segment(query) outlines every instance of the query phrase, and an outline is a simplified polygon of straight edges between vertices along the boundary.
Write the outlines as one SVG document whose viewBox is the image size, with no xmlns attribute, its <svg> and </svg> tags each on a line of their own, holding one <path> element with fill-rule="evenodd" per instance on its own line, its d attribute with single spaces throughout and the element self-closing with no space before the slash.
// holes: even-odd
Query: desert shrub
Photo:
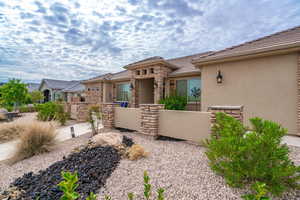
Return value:
<svg viewBox="0 0 300 200">
<path fill-rule="evenodd" d="M 46 102 L 48 103 L 40 104 L 36 105 L 36 108 L 38 112 L 37 118 L 38 116 L 38 120 L 45 121 L 49 121 L 54 120 L 55 114 L 57 110 L 57 104 L 53 102 Z"/>
<path fill-rule="evenodd" d="M 170 96 L 160 100 L 159 104 L 163 104 L 165 105 L 165 109 L 170 110 L 185 110 L 187 103 L 187 98 L 185 97 L 180 96 L 176 95 L 172 95 Z"/>
<path fill-rule="evenodd" d="M 60 122 L 62 126 L 63 125 L 64 125 L 69 118 L 69 114 L 65 112 L 64 113 L 64 109 L 63 105 L 56 103 L 52 102 L 48 102 L 44 104 L 40 104 L 36 105 L 36 108 L 38 112 L 37 119 L 43 121 L 47 121 L 56 120 Z"/>
<path fill-rule="evenodd" d="M 26 125 L 23 132 L 20 136 L 20 140 L 17 146 L 17 150 L 15 155 L 12 160 L 15 162 L 28 158 L 32 156 L 47 152 L 49 152 L 55 143 L 56 132 L 56 128 L 52 124 L 43 122 L 32 122 L 30 123 L 26 123 Z"/>
<path fill-rule="evenodd" d="M 60 190 L 63 191 L 63 194 L 61 198 L 59 199 L 64 200 L 75 200 L 79 198 L 80 196 L 75 190 L 79 185 L 77 184 L 78 180 L 78 176 L 77 172 L 73 173 L 69 172 L 62 172 L 62 178 L 65 179 L 58 184 Z M 96 200 L 96 196 L 95 194 L 91 192 L 89 196 L 89 197 L 86 198 L 86 200 Z"/>
<path fill-rule="evenodd" d="M 0 124 L 0 143 L 2 142 L 6 142 L 17 138 L 21 135 L 25 128 L 23 123 L 17 122 L 10 122 L 8 123 L 4 123 Z"/>
<path fill-rule="evenodd" d="M 100 129 L 101 121 L 102 117 L 102 113 L 100 111 L 100 107 L 98 106 L 91 106 L 89 109 L 88 117 L 88 121 L 90 124 L 92 130 L 92 134 L 95 135 L 99 133 Z"/>
<path fill-rule="evenodd" d="M 268 190 L 265 183 L 258 182 L 254 183 L 251 187 L 251 188 L 254 192 L 254 194 L 250 194 L 244 195 L 241 197 L 245 200 L 270 200 L 270 198 L 266 196 L 265 196 L 268 192 Z"/>
<path fill-rule="evenodd" d="M 64 192 L 60 200 L 75 200 L 81 197 L 80 196 L 76 191 L 77 186 L 78 187 L 77 181 L 78 183 L 78 176 L 77 172 L 73 173 L 69 172 L 62 172 L 62 176 L 64 180 L 59 183 L 58 185 L 60 190 Z M 147 172 L 145 170 L 143 180 L 144 178 L 144 196 L 146 200 L 149 200 L 151 197 L 152 191 L 151 193 L 152 187 L 150 183 L 150 177 L 149 177 Z M 166 191 L 162 188 L 157 189 L 157 200 L 164 200 L 164 191 Z M 97 197 L 92 191 L 89 196 L 85 199 L 87 200 L 95 200 L 98 198 Z M 134 199 L 134 195 L 131 191 L 127 196 L 129 200 L 133 200 Z M 110 200 L 112 199 L 109 195 L 105 195 L 104 199 L 106 200 Z"/>
<path fill-rule="evenodd" d="M 23 105 L 24 106 L 19 107 L 19 112 L 22 113 L 36 112 L 36 107 L 32 106 L 28 106 L 27 104 L 27 106 Z"/>
<path fill-rule="evenodd" d="M 58 105 L 57 103 L 56 108 L 54 119 L 60 122 L 61 125 L 65 125 L 66 122 L 70 117 L 69 113 L 65 112 L 64 109 L 63 105 L 59 104 Z"/>
<path fill-rule="evenodd" d="M 149 153 L 145 151 L 143 147 L 142 146 L 137 144 L 133 144 L 126 152 L 126 156 L 127 156 L 129 160 L 135 160 L 139 159 L 143 157 L 147 157 Z"/>
<path fill-rule="evenodd" d="M 257 118 L 250 119 L 252 126 L 252 130 L 247 130 L 241 123 L 241 122 L 223 113 L 216 113 L 216 123 L 212 129 L 212 136 L 207 145 L 208 149 L 206 153 L 212 170 L 223 176 L 228 184 L 235 187 L 243 187 L 249 184 L 253 184 L 257 181 L 263 182 L 273 195 L 280 195 L 284 192 L 292 188 L 299 188 L 299 183 L 296 182 L 300 180 L 300 168 L 294 165 L 288 156 L 289 150 L 286 145 L 281 144 L 282 137 L 286 134 L 287 130 L 274 122 Z"/>
</svg>

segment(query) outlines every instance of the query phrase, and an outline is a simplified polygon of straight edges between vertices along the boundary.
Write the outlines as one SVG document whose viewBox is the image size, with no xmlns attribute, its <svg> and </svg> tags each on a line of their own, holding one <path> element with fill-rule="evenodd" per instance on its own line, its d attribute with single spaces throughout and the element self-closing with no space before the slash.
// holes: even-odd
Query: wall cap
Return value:
<svg viewBox="0 0 300 200">
<path fill-rule="evenodd" d="M 165 104 L 140 104 L 140 106 L 163 106 Z"/>
<path fill-rule="evenodd" d="M 239 110 L 243 109 L 244 106 L 242 105 L 240 106 L 210 106 L 209 105 L 208 110 Z"/>
</svg>

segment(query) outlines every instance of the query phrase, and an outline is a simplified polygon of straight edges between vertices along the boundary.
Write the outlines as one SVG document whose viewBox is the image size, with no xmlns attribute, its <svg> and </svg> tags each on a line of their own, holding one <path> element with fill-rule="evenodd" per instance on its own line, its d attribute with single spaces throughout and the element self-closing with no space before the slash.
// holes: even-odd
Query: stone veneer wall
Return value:
<svg viewBox="0 0 300 200">
<path fill-rule="evenodd" d="M 216 113 L 221 112 L 223 112 L 235 118 L 243 123 L 243 106 L 210 106 L 208 109 L 209 112 L 211 112 L 211 122 L 213 125 L 216 121 Z"/>
<path fill-rule="evenodd" d="M 140 128 L 141 133 L 148 135 L 154 136 L 158 136 L 159 116 L 159 110 L 163 110 L 164 109 L 164 105 L 160 104 L 142 104 L 140 105 L 141 113 L 141 130 Z"/>
<path fill-rule="evenodd" d="M 115 107 L 119 106 L 119 104 L 113 103 L 106 103 L 102 104 L 102 113 L 103 117 L 102 120 L 104 129 L 113 129 L 115 124 Z"/>
<path fill-rule="evenodd" d="M 103 97 L 103 92 L 102 94 L 103 88 L 103 83 L 97 82 L 99 83 L 86 83 L 84 84 L 86 89 L 85 90 L 86 98 L 86 102 L 88 103 L 97 104 L 102 103 Z"/>
</svg>

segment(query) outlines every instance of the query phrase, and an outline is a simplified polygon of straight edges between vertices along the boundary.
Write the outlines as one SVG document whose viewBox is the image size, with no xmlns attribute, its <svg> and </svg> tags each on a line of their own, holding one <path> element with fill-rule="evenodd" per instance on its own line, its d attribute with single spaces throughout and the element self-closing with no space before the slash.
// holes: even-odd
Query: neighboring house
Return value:
<svg viewBox="0 0 300 200">
<path fill-rule="evenodd" d="M 84 86 L 79 82 L 81 81 L 67 81 L 61 80 L 47 79 L 43 79 L 39 87 L 39 91 L 43 92 L 44 98 L 44 102 L 61 100 L 71 102 L 73 96 L 74 97 L 80 97 L 83 91 L 84 91 Z M 79 99 L 79 101 L 81 100 L 83 99 Z"/>
<path fill-rule="evenodd" d="M 244 121 L 249 125 L 248 119 L 252 117 L 260 117 L 278 122 L 288 129 L 289 134 L 300 134 L 300 27 L 291 29 L 225 49 L 220 51 L 203 53 L 172 59 L 165 59 L 161 57 L 153 57 L 130 64 L 124 67 L 126 70 L 118 73 L 102 75 L 82 82 L 86 87 L 86 101 L 89 103 L 103 103 L 128 101 L 130 107 L 139 107 L 140 104 L 157 104 L 163 98 L 174 93 L 187 97 L 188 105 L 186 110 L 196 110 L 207 111 L 209 106 L 213 106 L 218 105 L 222 106 L 229 105 L 233 106 L 240 105 L 244 105 Z M 201 88 L 201 94 L 200 98 L 196 99 L 192 96 L 192 88 Z M 195 105 L 200 105 L 198 109 Z"/>
<path fill-rule="evenodd" d="M 36 83 L 28 83 L 27 86 L 28 92 L 38 91 L 39 89 L 40 84 Z"/>
</svg>

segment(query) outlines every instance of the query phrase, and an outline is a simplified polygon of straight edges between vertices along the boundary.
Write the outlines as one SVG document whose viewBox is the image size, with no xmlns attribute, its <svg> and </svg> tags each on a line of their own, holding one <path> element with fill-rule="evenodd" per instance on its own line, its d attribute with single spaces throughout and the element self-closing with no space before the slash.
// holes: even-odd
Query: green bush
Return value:
<svg viewBox="0 0 300 200">
<path fill-rule="evenodd" d="M 171 96 L 167 97 L 159 101 L 161 102 L 158 103 L 166 105 L 165 106 L 165 109 L 170 110 L 185 110 L 187 103 L 187 98 L 185 97 L 174 95 Z"/>
<path fill-rule="evenodd" d="M 78 176 L 77 172 L 73 173 L 69 172 L 62 172 L 62 176 L 64 180 L 62 181 L 58 184 L 60 190 L 64 192 L 60 200 L 75 200 L 81 197 L 80 196 L 76 191 L 76 189 L 79 185 L 77 184 L 78 180 Z M 144 175 L 144 196 L 146 200 L 152 199 L 151 196 L 151 190 L 152 186 L 150 183 L 150 177 L 149 177 L 147 172 L 145 170 Z M 166 191 L 162 188 L 157 189 L 157 200 L 164 200 L 164 191 Z M 89 196 L 85 199 L 87 200 L 95 200 L 98 198 L 97 197 L 92 191 Z M 129 200 L 133 200 L 134 198 L 134 194 L 129 192 L 127 196 Z M 104 199 L 106 200 L 110 200 L 112 199 L 109 195 L 105 195 Z"/>
<path fill-rule="evenodd" d="M 252 126 L 252 130 L 248 130 L 236 119 L 223 113 L 217 113 L 216 116 L 217 121 L 216 122 L 212 129 L 212 137 L 207 143 L 208 149 L 206 153 L 212 170 L 223 176 L 229 185 L 235 187 L 243 187 L 249 184 L 253 184 L 257 181 L 267 184 L 265 185 L 273 195 L 280 195 L 284 192 L 292 188 L 299 188 L 299 183 L 297 183 L 300 179 L 300 167 L 295 166 L 288 156 L 289 150 L 287 146 L 281 144 L 282 137 L 286 134 L 287 130 L 283 128 L 275 122 L 254 118 L 250 119 Z"/>
<path fill-rule="evenodd" d="M 36 112 L 36 107 L 32 106 L 26 106 L 24 105 L 19 108 L 20 113 L 23 113 Z"/>
<path fill-rule="evenodd" d="M 52 102 L 48 102 L 44 104 L 40 104 L 36 105 L 36 108 L 38 112 L 37 118 L 38 116 L 38 120 L 45 121 L 57 120 L 58 121 L 62 124 L 60 125 L 64 125 L 68 118 L 69 118 L 69 114 L 65 112 L 64 111 L 63 105 Z"/>
</svg>

